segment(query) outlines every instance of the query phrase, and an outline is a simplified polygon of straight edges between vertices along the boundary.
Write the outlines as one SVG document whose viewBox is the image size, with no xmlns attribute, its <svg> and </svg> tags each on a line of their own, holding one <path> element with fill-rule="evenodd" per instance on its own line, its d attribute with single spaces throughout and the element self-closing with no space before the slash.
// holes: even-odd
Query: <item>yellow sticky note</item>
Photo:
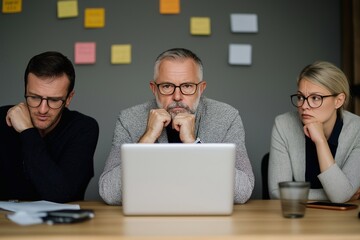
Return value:
<svg viewBox="0 0 360 240">
<path fill-rule="evenodd" d="M 160 13 L 163 14 L 179 14 L 180 12 L 180 0 L 160 0 Z"/>
<path fill-rule="evenodd" d="M 22 0 L 3 0 L 2 8 L 2 12 L 5 13 L 18 13 L 22 11 Z"/>
<path fill-rule="evenodd" d="M 190 31 L 192 35 L 210 35 L 211 33 L 211 25 L 210 18 L 208 17 L 192 17 L 191 20 L 190 27 Z"/>
<path fill-rule="evenodd" d="M 105 26 L 105 9 L 103 8 L 86 8 L 85 11 L 85 28 L 101 28 Z"/>
<path fill-rule="evenodd" d="M 58 18 L 66 18 L 77 17 L 78 15 L 78 4 L 77 0 L 62 0 L 57 2 L 57 12 Z"/>
<path fill-rule="evenodd" d="M 111 50 L 111 63 L 114 64 L 130 64 L 131 62 L 131 45 L 129 44 L 122 44 L 120 45 L 112 45 Z"/>
</svg>

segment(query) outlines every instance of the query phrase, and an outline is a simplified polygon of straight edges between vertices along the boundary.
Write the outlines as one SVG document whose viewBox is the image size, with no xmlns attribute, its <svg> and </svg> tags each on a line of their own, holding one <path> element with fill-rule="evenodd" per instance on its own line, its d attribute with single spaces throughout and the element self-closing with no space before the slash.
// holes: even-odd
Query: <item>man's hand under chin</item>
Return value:
<svg viewBox="0 0 360 240">
<path fill-rule="evenodd" d="M 181 112 L 183 113 L 179 113 L 173 118 L 172 123 L 172 127 L 179 132 L 180 140 L 184 143 L 194 143 L 195 141 L 195 116 L 196 115 L 185 112 Z"/>
<path fill-rule="evenodd" d="M 7 125 L 10 127 L 13 127 L 16 131 L 20 133 L 25 130 L 29 128 L 32 128 L 33 126 L 28 108 L 25 103 L 18 103 L 20 104 L 14 106 L 8 110 L 6 118 Z"/>
<path fill-rule="evenodd" d="M 161 133 L 166 126 L 170 124 L 171 120 L 171 115 L 164 109 L 151 109 L 149 113 L 146 131 L 145 132 L 141 138 L 140 137 L 139 143 L 153 143 L 160 137 Z"/>
</svg>

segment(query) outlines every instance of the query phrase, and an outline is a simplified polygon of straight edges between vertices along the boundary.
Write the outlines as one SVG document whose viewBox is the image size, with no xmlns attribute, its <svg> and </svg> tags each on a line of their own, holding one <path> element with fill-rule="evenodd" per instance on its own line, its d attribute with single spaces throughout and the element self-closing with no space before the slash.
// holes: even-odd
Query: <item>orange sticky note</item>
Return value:
<svg viewBox="0 0 360 240">
<path fill-rule="evenodd" d="M 96 43 L 94 42 L 79 42 L 75 43 L 75 52 L 74 50 L 75 56 L 75 64 L 94 64 L 96 61 Z"/>
<path fill-rule="evenodd" d="M 211 25 L 210 18 L 206 17 L 191 17 L 190 30 L 191 34 L 194 35 L 210 35 L 211 33 Z"/>
<path fill-rule="evenodd" d="M 22 0 L 3 0 L 2 8 L 2 12 L 5 13 L 18 13 L 22 11 Z"/>
<path fill-rule="evenodd" d="M 101 28 L 105 26 L 105 9 L 103 8 L 86 8 L 85 11 L 85 24 L 84 22 L 85 28 Z"/>
<path fill-rule="evenodd" d="M 160 0 L 160 13 L 163 14 L 179 14 L 180 12 L 180 0 Z"/>
<path fill-rule="evenodd" d="M 78 15 L 78 4 L 77 0 L 62 0 L 57 2 L 57 12 L 58 18 L 66 18 L 77 17 Z"/>
<path fill-rule="evenodd" d="M 131 45 L 129 44 L 120 44 L 118 45 L 112 45 L 111 50 L 111 63 L 114 64 L 130 64 L 131 62 Z"/>
</svg>

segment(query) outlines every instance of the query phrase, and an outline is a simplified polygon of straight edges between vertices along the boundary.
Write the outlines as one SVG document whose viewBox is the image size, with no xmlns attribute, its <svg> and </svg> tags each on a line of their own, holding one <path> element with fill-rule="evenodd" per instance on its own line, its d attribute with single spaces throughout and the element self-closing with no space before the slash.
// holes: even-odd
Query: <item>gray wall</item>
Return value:
<svg viewBox="0 0 360 240">
<path fill-rule="evenodd" d="M 209 97 L 231 104 L 240 111 L 246 131 L 246 144 L 256 179 L 256 183 L 253 198 L 261 198 L 261 177 L 260 168 L 262 156 L 269 151 L 270 136 L 274 117 L 283 112 L 292 110 L 289 95 L 296 91 L 296 76 L 304 66 L 318 59 L 330 61 L 340 66 L 340 0 L 229 0 L 213 1 L 205 0 L 181 1 L 181 13 L 177 15 L 159 15 L 159 0 L 117 0 L 99 1 L 93 0 L 79 1 L 79 17 L 68 19 L 56 19 L 57 1 L 32 0 L 23 2 L 23 12 L 18 14 L 0 14 L 0 105 L 13 104 L 23 100 L 23 73 L 28 61 L 32 56 L 44 51 L 53 50 L 60 51 L 73 60 L 74 43 L 78 41 L 95 41 L 97 45 L 97 62 L 93 65 L 76 65 L 77 78 L 75 88 L 76 94 L 70 107 L 96 118 L 100 126 L 100 135 L 95 157 L 95 166 L 96 174 L 90 184 L 86 195 L 87 199 L 100 199 L 98 192 L 98 180 L 109 152 L 116 118 L 120 110 L 145 101 L 152 97 L 148 84 L 152 77 L 154 60 L 160 52 L 173 47 L 183 47 L 191 49 L 202 58 L 204 65 L 204 76 L 208 84 L 205 94 Z M 230 32 L 230 13 L 258 13 L 259 32 L 255 34 L 234 34 Z M 232 66 L 227 63 L 229 43 L 250 43 L 253 47 L 253 64 L 249 66 Z M 100 29 L 83 29 L 85 7 L 104 7 L 106 11 L 106 26 Z M 111 44 L 132 44 L 132 63 L 128 65 L 110 65 L 110 48 Z M 211 18 L 212 36 L 190 36 L 189 31 L 189 18 L 193 16 L 206 16 Z"/>
</svg>

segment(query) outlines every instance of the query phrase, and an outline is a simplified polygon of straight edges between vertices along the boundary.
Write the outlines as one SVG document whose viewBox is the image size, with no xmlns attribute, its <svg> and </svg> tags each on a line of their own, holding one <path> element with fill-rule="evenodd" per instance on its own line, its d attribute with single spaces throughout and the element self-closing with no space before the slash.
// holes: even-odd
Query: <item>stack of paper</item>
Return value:
<svg viewBox="0 0 360 240">
<path fill-rule="evenodd" d="M 80 209 L 80 206 L 76 204 L 62 204 L 46 201 L 24 202 L 8 202 L 0 201 L 0 208 L 6 210 L 10 211 L 15 213 L 8 214 L 7 217 L 12 221 L 20 225 L 25 225 L 38 224 L 43 223 L 42 217 L 46 216 L 46 211 L 62 210 L 67 209 Z"/>
</svg>

